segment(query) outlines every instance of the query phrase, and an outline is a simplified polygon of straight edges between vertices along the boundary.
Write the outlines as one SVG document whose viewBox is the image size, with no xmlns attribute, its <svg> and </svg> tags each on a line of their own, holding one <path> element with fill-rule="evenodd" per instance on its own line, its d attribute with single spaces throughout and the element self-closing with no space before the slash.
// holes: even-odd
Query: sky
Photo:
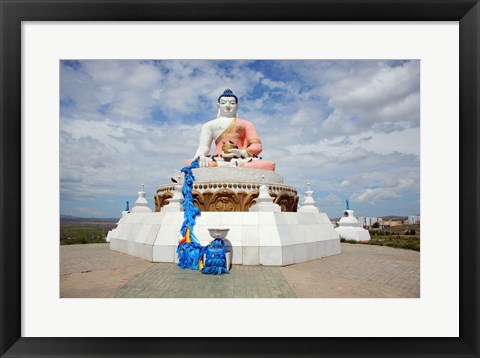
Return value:
<svg viewBox="0 0 480 358">
<path fill-rule="evenodd" d="M 216 117 L 218 96 L 229 87 L 239 98 L 238 117 L 253 122 L 263 144 L 262 158 L 276 162 L 276 172 L 283 176 L 285 184 L 295 186 L 302 202 L 309 182 L 318 208 L 332 218 L 341 217 L 347 198 L 356 216 L 418 215 L 420 211 L 420 61 L 370 60 L 248 60 L 244 61 L 228 60 L 118 60 L 65 60 L 60 62 L 60 214 L 84 217 L 119 218 L 127 200 L 133 205 L 143 183 L 150 208 L 154 208 L 154 194 L 158 186 L 170 183 L 172 178 L 195 153 L 202 124 Z"/>
</svg>

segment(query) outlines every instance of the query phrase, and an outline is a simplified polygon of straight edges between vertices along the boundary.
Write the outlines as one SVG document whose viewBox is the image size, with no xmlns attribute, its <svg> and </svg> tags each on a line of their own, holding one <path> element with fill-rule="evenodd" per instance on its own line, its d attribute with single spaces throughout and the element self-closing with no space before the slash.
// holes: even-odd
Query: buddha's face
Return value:
<svg viewBox="0 0 480 358">
<path fill-rule="evenodd" d="M 238 105 L 236 99 L 233 97 L 221 97 L 219 101 L 218 106 L 220 113 L 221 116 L 230 116 L 236 113 Z"/>
</svg>

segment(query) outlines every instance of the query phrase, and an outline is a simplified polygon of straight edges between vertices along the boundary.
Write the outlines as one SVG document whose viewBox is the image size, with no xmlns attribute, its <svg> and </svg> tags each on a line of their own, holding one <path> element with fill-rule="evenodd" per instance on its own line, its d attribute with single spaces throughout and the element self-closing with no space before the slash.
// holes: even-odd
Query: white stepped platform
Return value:
<svg viewBox="0 0 480 358">
<path fill-rule="evenodd" d="M 335 229 L 341 238 L 343 238 L 347 240 L 362 241 L 368 241 L 371 239 L 368 230 L 366 230 L 360 227 L 359 227 L 340 226 Z"/>
<path fill-rule="evenodd" d="M 228 228 L 227 245 L 231 245 L 232 257 L 233 264 L 282 266 L 303 262 L 341 253 L 339 235 L 335 230 L 326 214 L 317 212 L 202 212 L 193 231 L 202 245 L 207 245 L 211 239 L 207 228 Z M 181 238 L 179 230 L 183 222 L 184 212 L 153 212 L 151 213 L 127 213 L 118 223 L 117 228 L 109 232 L 107 239 L 110 243 L 110 249 L 138 257 L 154 262 L 178 262 L 176 249 Z"/>
</svg>

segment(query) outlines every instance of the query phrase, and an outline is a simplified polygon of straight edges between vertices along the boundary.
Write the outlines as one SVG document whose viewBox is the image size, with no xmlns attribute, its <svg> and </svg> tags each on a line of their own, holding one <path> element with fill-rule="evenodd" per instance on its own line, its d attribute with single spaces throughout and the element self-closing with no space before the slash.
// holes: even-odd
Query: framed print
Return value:
<svg viewBox="0 0 480 358">
<path fill-rule="evenodd" d="M 422 356 L 479 357 L 478 241 L 479 27 L 480 5 L 475 0 L 455 1 L 349 1 L 337 3 L 326 1 L 221 1 L 172 2 L 156 0 L 150 2 L 122 1 L 23 2 L 0 0 L 2 12 L 1 51 L 1 212 L 1 313 L 0 350 L 2 357 L 33 356 L 213 356 Z M 58 276 L 59 158 L 59 106 L 63 111 L 69 104 L 59 98 L 60 68 L 75 68 L 77 61 L 120 60 L 190 61 L 223 59 L 228 60 L 363 60 L 376 59 L 417 61 L 420 79 L 421 155 L 422 220 L 426 218 L 425 233 L 422 237 L 421 270 L 421 294 L 412 298 L 378 299 L 199 299 L 61 298 Z M 210 326 L 208 317 L 219 317 L 221 325 Z M 185 84 L 180 97 L 190 94 Z M 107 71 L 100 69 L 96 74 L 105 76 Z M 87 78 L 78 81 L 87 88 Z M 99 112 L 110 110 L 106 104 Z"/>
</svg>

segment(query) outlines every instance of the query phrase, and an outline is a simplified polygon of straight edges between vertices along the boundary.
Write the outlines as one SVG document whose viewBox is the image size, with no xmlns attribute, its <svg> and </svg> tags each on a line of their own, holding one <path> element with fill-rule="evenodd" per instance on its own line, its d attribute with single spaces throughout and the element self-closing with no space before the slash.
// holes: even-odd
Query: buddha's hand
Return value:
<svg viewBox="0 0 480 358">
<path fill-rule="evenodd" d="M 195 158 L 198 159 L 198 163 L 200 168 L 207 167 L 207 159 L 205 155 L 203 154 L 202 154 Z"/>
<path fill-rule="evenodd" d="M 245 158 L 248 156 L 246 150 L 240 149 L 229 149 L 227 154 L 224 153 L 222 156 L 224 158 Z"/>
</svg>

